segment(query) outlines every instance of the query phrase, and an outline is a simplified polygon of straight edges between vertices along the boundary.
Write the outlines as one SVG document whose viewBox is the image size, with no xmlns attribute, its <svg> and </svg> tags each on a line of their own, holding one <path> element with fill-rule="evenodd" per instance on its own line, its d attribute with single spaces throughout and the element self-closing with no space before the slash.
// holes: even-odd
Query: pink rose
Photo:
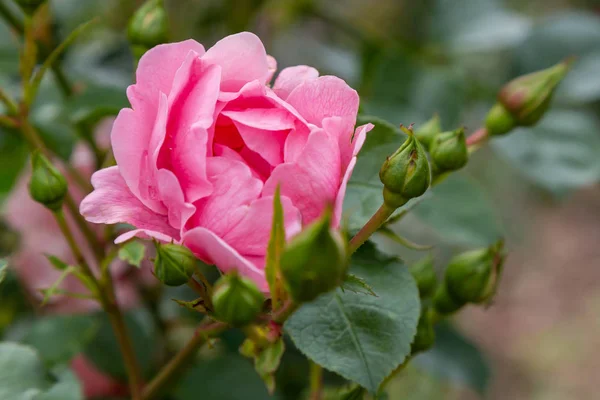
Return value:
<svg viewBox="0 0 600 400">
<path fill-rule="evenodd" d="M 156 46 L 140 59 L 136 75 L 137 82 L 128 88 L 127 95 L 133 107 L 121 110 L 114 124 L 111 136 L 113 150 L 118 165 L 96 172 L 91 179 L 95 190 L 81 203 L 80 212 L 90 221 L 96 223 L 129 223 L 137 228 L 120 236 L 116 241 L 122 242 L 134 236 L 148 237 L 181 243 L 188 247 L 200 258 L 224 271 L 234 269 L 251 278 L 264 290 L 268 287 L 264 277 L 264 260 L 271 227 L 273 195 L 278 184 L 281 188 L 287 236 L 293 235 L 321 214 L 328 204 L 334 204 L 334 226 L 339 226 L 346 185 L 356 161 L 356 155 L 372 125 L 361 126 L 354 131 L 359 102 L 358 94 L 341 79 L 331 76 L 318 76 L 316 69 L 306 66 L 289 67 L 281 71 L 272 88 L 268 86 L 276 68 L 275 60 L 267 55 L 260 39 L 251 33 L 245 32 L 224 38 L 207 51 L 194 40 Z"/>
</svg>

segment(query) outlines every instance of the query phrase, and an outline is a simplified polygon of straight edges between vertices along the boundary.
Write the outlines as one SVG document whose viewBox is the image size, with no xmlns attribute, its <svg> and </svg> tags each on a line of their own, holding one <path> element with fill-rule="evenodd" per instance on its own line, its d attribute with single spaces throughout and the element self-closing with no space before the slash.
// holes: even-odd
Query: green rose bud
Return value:
<svg viewBox="0 0 600 400">
<path fill-rule="evenodd" d="M 67 181 L 57 168 L 55 168 L 49 160 L 42 154 L 38 150 L 32 154 L 31 163 L 32 161 L 32 173 L 29 185 L 29 191 L 32 198 L 37 202 L 42 204 L 51 210 L 56 211 L 61 208 L 68 189 Z"/>
<path fill-rule="evenodd" d="M 16 2 L 20 7 L 23 11 L 26 14 L 30 16 L 34 14 L 37 9 L 47 1 L 45 0 L 16 0 Z"/>
<path fill-rule="evenodd" d="M 442 131 L 439 115 L 435 114 L 430 120 L 426 122 L 413 132 L 414 134 L 419 141 L 425 148 L 429 148 L 434 137 Z"/>
<path fill-rule="evenodd" d="M 168 17 L 162 0 L 148 0 L 136 11 L 129 22 L 128 31 L 128 36 L 136 59 L 138 59 L 148 50 L 160 44 L 168 41 Z"/>
<path fill-rule="evenodd" d="M 556 88 L 560 82 L 565 76 L 569 68 L 569 62 L 565 61 L 547 69 L 536 72 L 519 77 L 506 84 L 501 90 L 498 96 L 498 100 L 513 117 L 519 126 L 531 126 L 537 123 L 542 117 L 549 107 L 551 100 Z"/>
<path fill-rule="evenodd" d="M 187 283 L 194 273 L 197 260 L 193 253 L 187 248 L 183 246 L 171 243 L 163 244 L 156 243 L 156 256 L 154 264 L 154 271 L 157 278 L 163 283 L 168 286 L 180 286 Z"/>
<path fill-rule="evenodd" d="M 437 278 L 434 267 L 433 257 L 429 255 L 410 266 L 410 271 L 417 284 L 421 298 L 426 298 L 432 296 L 437 285 Z"/>
<path fill-rule="evenodd" d="M 443 284 L 439 285 L 437 289 L 433 298 L 433 306 L 436 312 L 441 315 L 448 315 L 453 313 L 457 311 L 465 305 L 466 303 L 456 299 L 449 293 L 444 282 Z"/>
<path fill-rule="evenodd" d="M 433 324 L 430 317 L 428 308 L 423 308 L 418 322 L 417 331 L 411 346 L 411 353 L 412 355 L 429 350 L 433 345 L 435 341 L 435 333 L 433 328 Z"/>
<path fill-rule="evenodd" d="M 494 294 L 498 283 L 504 256 L 502 253 L 503 242 L 499 242 L 487 248 L 465 252 L 452 258 L 447 268 L 445 276 L 445 281 L 448 292 L 453 298 L 462 302 L 466 302 L 478 304 L 488 302 Z"/>
<path fill-rule="evenodd" d="M 457 170 L 465 166 L 468 160 L 468 153 L 464 129 L 460 128 L 453 131 L 443 132 L 435 136 L 430 147 L 430 153 L 433 165 L 437 173 Z"/>
<path fill-rule="evenodd" d="M 346 242 L 340 233 L 330 228 L 331 216 L 331 210 L 327 210 L 320 218 L 309 225 L 286 245 L 280 259 L 280 269 L 288 291 L 295 302 L 306 302 L 311 301 L 321 294 L 334 289 L 342 283 L 348 268 L 348 258 Z"/>
<path fill-rule="evenodd" d="M 403 205 L 412 198 L 421 196 L 429 187 L 431 180 L 431 176 L 429 163 L 423 147 L 409 129 L 407 130 L 408 136 L 406 140 L 396 152 L 387 158 L 380 170 L 379 175 L 381 181 L 384 185 L 383 195 L 385 204 L 389 207 L 393 208 L 397 208 Z"/>
<path fill-rule="evenodd" d="M 249 279 L 239 276 L 236 272 L 222 276 L 214 286 L 212 300 L 216 316 L 221 320 L 235 326 L 243 326 L 252 322 L 258 315 L 262 309 L 264 301 L 264 296 L 255 284 Z"/>
<path fill-rule="evenodd" d="M 509 111 L 500 103 L 496 103 L 490 110 L 486 116 L 485 125 L 487 131 L 490 136 L 496 136 L 503 135 L 507 133 L 516 127 L 516 123 L 515 119 Z"/>
</svg>

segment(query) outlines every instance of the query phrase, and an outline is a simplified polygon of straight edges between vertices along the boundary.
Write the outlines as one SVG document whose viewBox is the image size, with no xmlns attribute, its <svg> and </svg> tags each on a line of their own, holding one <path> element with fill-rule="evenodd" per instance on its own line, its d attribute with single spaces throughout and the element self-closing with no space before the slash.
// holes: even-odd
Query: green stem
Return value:
<svg viewBox="0 0 600 400">
<path fill-rule="evenodd" d="M 392 215 L 395 209 L 388 206 L 384 203 L 376 212 L 370 219 L 350 241 L 349 244 L 349 250 L 350 254 L 354 253 L 361 245 L 365 243 L 368 239 L 379 227 L 383 225 L 388 218 Z"/>
<path fill-rule="evenodd" d="M 289 301 L 283 305 L 272 317 L 272 320 L 278 324 L 282 324 L 298 309 L 299 305 L 291 300 L 287 300 Z"/>
<path fill-rule="evenodd" d="M 489 139 L 489 135 L 487 129 L 484 127 L 479 129 L 472 134 L 466 139 L 466 143 L 469 151 L 471 153 L 477 150 L 485 141 Z"/>
<path fill-rule="evenodd" d="M 100 242 L 96 233 L 92 230 L 90 226 L 79 212 L 78 207 L 71 195 L 68 193 L 65 199 L 65 203 L 70 212 L 74 219 L 80 231 L 81 231 L 88 242 L 96 258 L 99 263 L 104 259 L 104 252 L 103 250 L 104 246 Z"/>
<path fill-rule="evenodd" d="M 99 284 L 96 277 L 93 273 L 90 267 L 79 248 L 69 227 L 64 216 L 64 212 L 61 209 L 53 213 L 63 235 L 67 241 L 68 244 L 75 258 L 76 262 L 87 276 L 94 282 L 95 286 L 99 286 Z"/>
<path fill-rule="evenodd" d="M 187 283 L 189 287 L 193 289 L 195 292 L 199 294 L 202 299 L 203 299 L 205 308 L 209 310 L 213 310 L 213 307 L 211 298 L 208 293 L 204 285 L 196 281 L 193 277 L 189 279 Z"/>
<path fill-rule="evenodd" d="M 22 21 L 15 15 L 6 3 L 2 0 L 0 0 L 0 15 L 14 30 L 21 35 L 24 33 L 24 25 Z"/>
<path fill-rule="evenodd" d="M 227 329 L 229 325 L 219 322 L 213 322 L 199 327 L 190 341 L 171 359 L 151 381 L 145 388 L 142 396 L 143 400 L 150 400 L 159 396 L 164 388 L 170 383 L 181 375 L 180 373 L 194 358 L 198 350 L 210 337 L 214 337 Z"/>
<path fill-rule="evenodd" d="M 323 384 L 323 368 L 318 364 L 311 361 L 310 364 L 310 395 L 309 400 L 322 400 Z"/>
</svg>

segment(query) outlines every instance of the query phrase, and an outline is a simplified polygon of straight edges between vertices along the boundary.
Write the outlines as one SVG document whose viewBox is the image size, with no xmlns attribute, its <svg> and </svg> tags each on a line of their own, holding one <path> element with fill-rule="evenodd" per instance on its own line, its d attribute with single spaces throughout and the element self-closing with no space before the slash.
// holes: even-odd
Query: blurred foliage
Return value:
<svg viewBox="0 0 600 400">
<path fill-rule="evenodd" d="M 502 221 L 515 205 L 505 199 L 526 192 L 545 191 L 560 198 L 600 180 L 600 121 L 600 17 L 596 1 L 492 0 L 380 0 L 376 6 L 366 0 L 166 0 L 173 41 L 192 37 L 209 46 L 224 35 L 245 29 L 257 32 L 281 67 L 297 64 L 314 65 L 323 74 L 338 74 L 361 92 L 362 120 L 377 125 L 367 138 L 348 189 L 346 204 L 349 229 L 358 229 L 380 205 L 381 185 L 377 176 L 382 160 L 396 149 L 404 136 L 394 125 L 426 122 L 435 112 L 440 115 L 444 130 L 466 125 L 469 133 L 478 128 L 502 83 L 518 75 L 545 68 L 567 57 L 577 57 L 572 70 L 560 87 L 550 113 L 533 129 L 522 129 L 491 144 L 495 156 L 475 157 L 470 167 L 442 183 L 423 198 L 404 207 L 414 209 L 413 215 L 391 229 L 437 246 L 445 257 L 454 249 L 490 244 L 506 232 Z M 126 104 L 125 88 L 134 78 L 134 62 L 125 35 L 125 24 L 140 2 L 135 0 L 51 0 L 48 15 L 53 22 L 42 28 L 44 43 L 57 43 L 82 22 L 99 15 L 103 23 L 75 44 L 60 60 L 76 89 L 76 95 L 65 102 L 52 76 L 46 78 L 32 112 L 32 120 L 52 149 L 66 160 L 82 131 L 89 131 L 102 117 L 114 115 Z M 104 317 L 96 315 L 69 317 L 48 316 L 32 318 L 31 308 L 14 274 L 9 273 L 0 287 L 0 333 L 12 341 L 0 344 L 1 361 L 0 381 L 15 385 L 0 385 L 0 399 L 34 389 L 37 399 L 71 399 L 65 393 L 80 393 L 72 374 L 63 368 L 75 354 L 83 351 L 100 370 L 122 379 L 124 372 L 115 341 Z M 416 358 L 415 365 L 390 384 L 388 399 L 453 399 L 447 385 L 470 387 L 483 394 L 491 374 L 484 358 L 473 344 L 447 325 L 438 329 L 435 349 Z M 266 389 L 249 362 L 237 354 L 236 338 L 225 337 L 225 348 L 194 366 L 175 390 L 174 400 L 196 399 L 201 392 L 204 399 L 267 399 Z M 159 325 L 146 309 L 128 315 L 128 323 L 135 334 L 135 345 L 147 373 L 153 371 L 173 349 L 177 334 L 164 334 L 173 320 L 188 324 L 195 318 L 169 300 L 174 292 L 167 292 L 158 308 L 167 323 Z M 27 162 L 27 147 L 17 133 L 0 127 L 0 203 L 5 199 Z M 300 312 L 290 323 L 293 340 L 311 342 L 326 366 L 344 376 L 364 381 L 364 369 L 353 367 L 352 349 L 342 349 L 334 355 L 307 331 Z M 299 399 L 306 382 L 306 362 L 290 343 L 277 379 L 277 399 Z M 0 21 L 0 86 L 11 94 L 18 94 L 18 36 Z M 379 296 L 402 285 L 405 269 L 395 264 L 398 281 L 382 282 L 377 276 L 361 275 Z M 311 310 L 327 321 L 335 311 L 322 301 Z M 11 239 L 9 228 L 0 223 L 0 249 L 6 249 Z M 506 185 L 499 192 L 490 191 L 490 175 Z M 382 379 L 390 372 L 387 366 L 375 365 L 375 376 Z M 386 341 L 365 337 L 365 346 L 384 347 Z M 332 385 L 342 385 L 344 380 L 330 376 Z M 344 292 L 344 299 L 364 295 Z M 412 299 L 414 288 L 407 288 L 406 296 Z M 36 374 L 18 375 L 34 369 Z"/>
</svg>

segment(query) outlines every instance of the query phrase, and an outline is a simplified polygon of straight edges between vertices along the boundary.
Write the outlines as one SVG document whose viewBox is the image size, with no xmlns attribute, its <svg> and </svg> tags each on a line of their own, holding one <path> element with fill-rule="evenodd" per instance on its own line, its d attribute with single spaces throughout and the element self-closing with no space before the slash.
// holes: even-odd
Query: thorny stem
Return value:
<svg viewBox="0 0 600 400">
<path fill-rule="evenodd" d="M 202 325 L 198 328 L 189 342 L 169 361 L 144 389 L 142 397 L 143 400 L 150 400 L 157 397 L 167 385 L 179 376 L 179 372 L 185 368 L 195 356 L 197 351 L 210 337 L 214 337 L 227 329 L 228 325 L 221 322 L 213 322 L 211 323 Z"/>
</svg>

